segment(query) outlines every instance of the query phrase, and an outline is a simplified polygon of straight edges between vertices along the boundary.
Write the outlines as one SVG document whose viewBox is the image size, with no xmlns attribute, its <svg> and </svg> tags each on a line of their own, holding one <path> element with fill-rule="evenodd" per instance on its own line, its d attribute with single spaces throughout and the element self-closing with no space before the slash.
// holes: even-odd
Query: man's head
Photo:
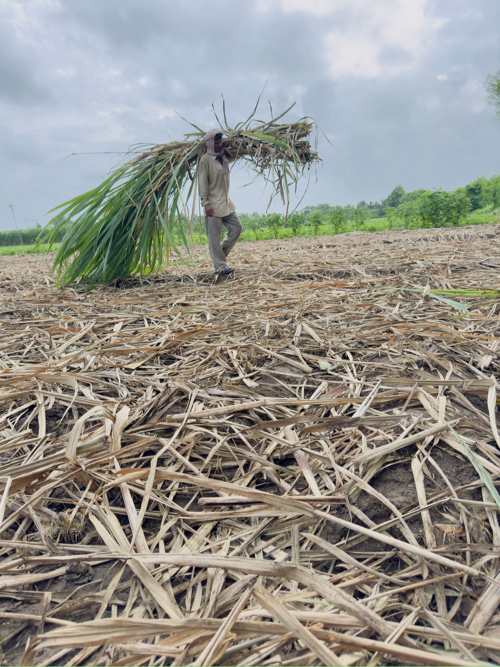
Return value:
<svg viewBox="0 0 500 667">
<path fill-rule="evenodd" d="M 217 153 L 221 153 L 223 149 L 222 146 L 222 137 L 223 137 L 222 133 L 217 133 L 214 138 L 214 151 Z"/>
<path fill-rule="evenodd" d="M 222 162 L 223 171 L 227 173 L 229 170 L 229 164 L 228 159 L 224 152 L 222 141 L 223 133 L 215 129 L 212 129 L 205 134 L 205 142 L 208 155 L 215 157 Z"/>
</svg>

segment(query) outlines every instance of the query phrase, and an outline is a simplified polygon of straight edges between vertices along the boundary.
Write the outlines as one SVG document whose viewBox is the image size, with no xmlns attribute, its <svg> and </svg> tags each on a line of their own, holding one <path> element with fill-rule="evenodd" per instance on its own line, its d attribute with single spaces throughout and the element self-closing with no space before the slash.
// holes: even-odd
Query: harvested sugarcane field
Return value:
<svg viewBox="0 0 500 667">
<path fill-rule="evenodd" d="M 500 438 L 497 419 L 500 336 L 499 232 L 496 224 L 455 228 L 357 232 L 334 236 L 239 243 L 230 257 L 236 272 L 216 279 L 206 246 L 192 245 L 190 261 L 176 261 L 145 277 L 123 278 L 91 289 L 81 281 L 58 288 L 51 270 L 54 254 L 0 258 L 0 619 L 1 665 L 470 665 L 500 663 L 500 526 Z"/>
</svg>

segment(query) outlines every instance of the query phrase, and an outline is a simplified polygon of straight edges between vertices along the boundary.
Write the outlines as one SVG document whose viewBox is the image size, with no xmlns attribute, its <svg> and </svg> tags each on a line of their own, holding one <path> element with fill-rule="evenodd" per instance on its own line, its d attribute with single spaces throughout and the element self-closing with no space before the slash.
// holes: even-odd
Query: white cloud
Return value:
<svg viewBox="0 0 500 667">
<path fill-rule="evenodd" d="M 51 15 L 59 10 L 61 6 L 60 0 L 2 0 L 0 7 L 0 15 L 3 21 L 8 22 L 10 27 L 16 36 L 17 41 L 21 44 L 29 44 L 34 45 L 39 44 L 45 40 L 45 36 L 42 31 L 38 30 L 41 26 Z"/>
<path fill-rule="evenodd" d="M 295 85 L 291 87 L 291 93 L 292 93 L 294 97 L 302 97 L 307 93 L 307 89 L 305 86 L 301 85 Z"/>
<path fill-rule="evenodd" d="M 72 67 L 68 68 L 55 68 L 53 72 L 56 78 L 69 79 L 74 77 L 76 73 L 76 70 Z"/>
<path fill-rule="evenodd" d="M 426 16 L 427 0 L 332 0 L 257 0 L 257 10 L 263 13 L 277 10 L 286 14 L 299 13 L 323 19 L 323 36 L 324 54 L 330 75 L 336 79 L 353 75 L 367 78 L 396 74 L 409 69 L 418 57 L 424 51 L 430 37 L 444 22 Z"/>
<path fill-rule="evenodd" d="M 415 61 L 423 51 L 428 37 L 436 28 L 436 22 L 427 18 L 425 12 L 426 0 L 378 0 L 377 4 L 364 0 L 350 0 L 348 7 L 349 21 L 343 23 L 342 27 L 331 29 L 325 39 L 327 57 L 331 76 L 337 78 L 352 75 L 367 77 L 374 77 L 398 74 L 412 67 Z"/>
<path fill-rule="evenodd" d="M 280 0 L 281 7 L 286 12 L 302 11 L 312 15 L 323 16 L 332 13 L 339 4 L 339 2 L 335 2 L 335 0 Z M 342 1 L 340 4 L 344 4 Z"/>
</svg>

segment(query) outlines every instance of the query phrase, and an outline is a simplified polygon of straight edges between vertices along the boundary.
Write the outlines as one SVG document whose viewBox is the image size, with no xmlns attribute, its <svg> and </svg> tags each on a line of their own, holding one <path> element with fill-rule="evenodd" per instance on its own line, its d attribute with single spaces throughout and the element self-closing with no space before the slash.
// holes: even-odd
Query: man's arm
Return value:
<svg viewBox="0 0 500 667">
<path fill-rule="evenodd" d="M 208 166 L 205 159 L 201 158 L 198 168 L 198 177 L 199 193 L 201 201 L 203 207 L 210 203 L 208 197 Z"/>
<path fill-rule="evenodd" d="M 214 213 L 213 209 L 209 201 L 208 194 L 209 183 L 208 182 L 208 168 L 207 161 L 202 157 L 199 164 L 198 169 L 198 176 L 199 192 L 201 200 L 202 206 L 204 207 L 205 213 L 208 217 L 213 217 Z"/>
</svg>

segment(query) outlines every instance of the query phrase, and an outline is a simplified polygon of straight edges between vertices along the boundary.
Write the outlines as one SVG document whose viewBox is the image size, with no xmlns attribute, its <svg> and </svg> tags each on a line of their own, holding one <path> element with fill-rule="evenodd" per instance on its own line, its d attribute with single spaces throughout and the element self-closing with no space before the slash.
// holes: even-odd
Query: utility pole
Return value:
<svg viewBox="0 0 500 667">
<path fill-rule="evenodd" d="M 20 245 L 23 245 L 23 242 L 20 230 L 19 229 L 16 218 L 15 217 L 14 210 L 14 206 L 11 204 L 8 205 L 11 210 L 12 216 L 14 220 L 16 228 L 17 229 L 20 241 Z"/>
</svg>

